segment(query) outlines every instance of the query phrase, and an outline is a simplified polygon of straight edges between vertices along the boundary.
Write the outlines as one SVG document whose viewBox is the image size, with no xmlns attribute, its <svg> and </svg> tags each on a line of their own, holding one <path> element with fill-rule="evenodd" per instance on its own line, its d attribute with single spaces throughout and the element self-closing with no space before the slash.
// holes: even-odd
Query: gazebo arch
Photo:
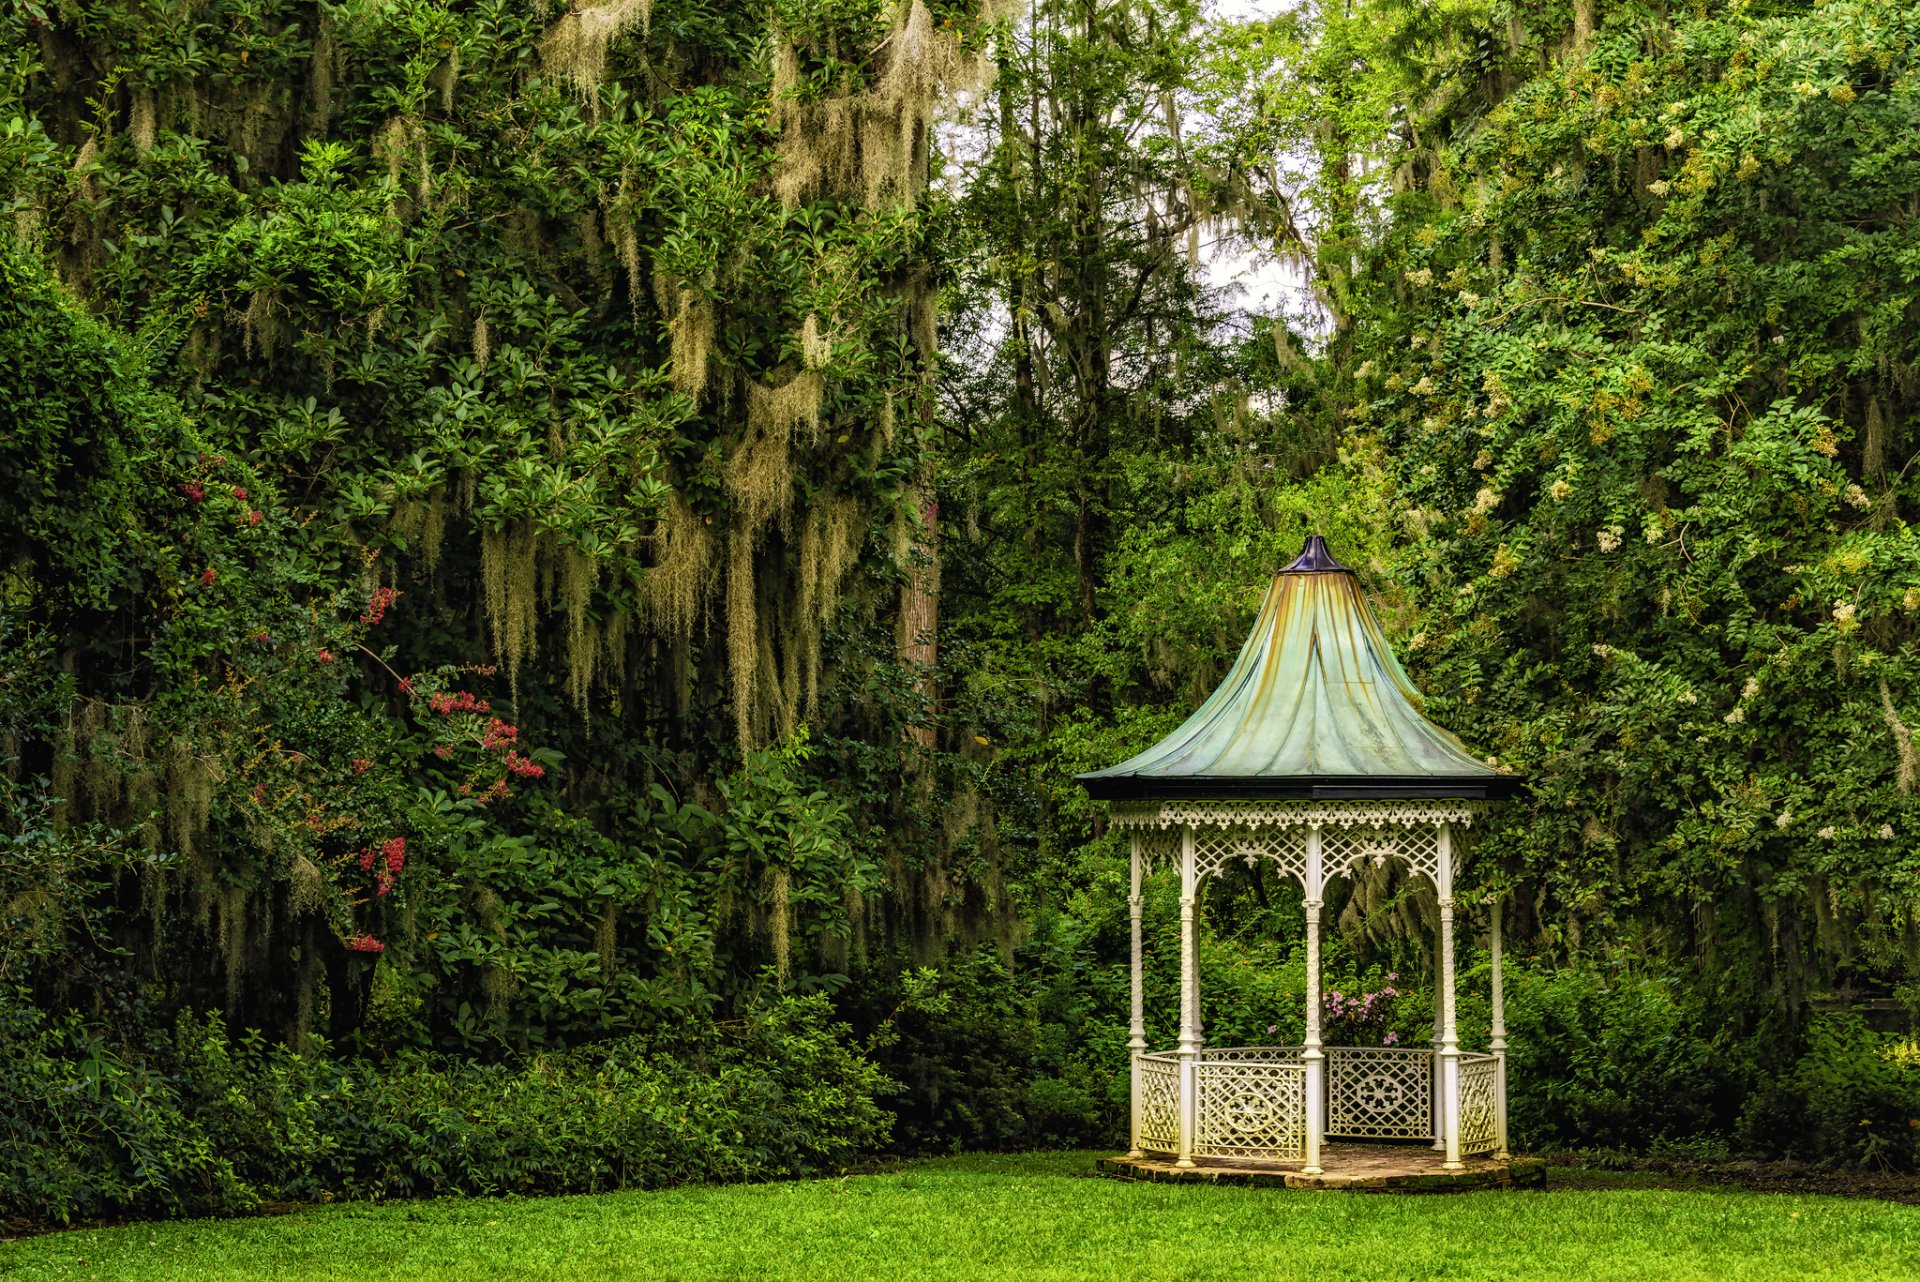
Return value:
<svg viewBox="0 0 1920 1282">
<path fill-rule="evenodd" d="M 1322 1144 L 1329 1138 L 1431 1141 L 1449 1172 L 1464 1169 L 1463 1156 L 1484 1152 L 1506 1159 L 1505 1045 L 1498 903 L 1492 910 L 1490 1053 L 1462 1053 L 1456 1023 L 1453 887 L 1474 822 L 1519 783 L 1472 756 L 1457 738 L 1424 718 L 1421 695 L 1394 655 L 1348 568 L 1336 561 L 1316 534 L 1293 563 L 1276 574 L 1252 633 L 1223 683 L 1182 726 L 1149 749 L 1114 767 L 1077 776 L 1092 798 L 1110 802 L 1112 823 L 1131 832 L 1131 1159 L 1169 1155 L 1182 1170 L 1208 1159 L 1298 1162 L 1303 1176 L 1322 1176 Z M 1392 858 L 1432 884 L 1439 904 L 1438 987 L 1432 1048 L 1323 1046 L 1319 947 L 1323 892 L 1332 879 Z M 1196 929 L 1200 884 L 1233 861 L 1273 863 L 1300 886 L 1306 921 L 1307 983 L 1304 1042 L 1297 1047 L 1208 1048 L 1200 1019 Z M 1177 1047 L 1150 1051 L 1145 1038 L 1141 911 L 1143 879 L 1158 865 L 1180 874 L 1181 1006 Z"/>
</svg>

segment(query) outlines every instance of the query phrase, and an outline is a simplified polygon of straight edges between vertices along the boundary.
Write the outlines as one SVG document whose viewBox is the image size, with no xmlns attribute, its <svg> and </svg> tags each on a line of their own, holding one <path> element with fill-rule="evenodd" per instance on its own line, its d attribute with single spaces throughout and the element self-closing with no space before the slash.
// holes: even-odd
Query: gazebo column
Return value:
<svg viewBox="0 0 1920 1282">
<path fill-rule="evenodd" d="M 1497 895 L 1492 901 L 1490 910 L 1491 1028 L 1490 1049 L 1496 1060 L 1496 1097 L 1497 1159 L 1509 1159 L 1507 1109 L 1506 1031 L 1504 1021 L 1504 1002 L 1502 956 L 1502 903 Z"/>
<path fill-rule="evenodd" d="M 1190 825 L 1182 829 L 1180 918 L 1181 976 L 1181 1016 L 1178 1045 L 1180 1105 L 1177 1167 L 1193 1168 L 1193 1152 L 1198 1126 L 1199 1058 L 1203 1047 L 1199 1009 L 1196 921 L 1198 880 L 1194 829 Z"/>
<path fill-rule="evenodd" d="M 1144 1020 L 1142 897 L 1143 874 L 1140 830 L 1135 829 L 1131 838 L 1129 911 L 1130 915 L 1130 1017 L 1128 1045 L 1130 1056 L 1130 1159 L 1145 1156 L 1140 1143 L 1141 1056 L 1147 1048 Z"/>
<path fill-rule="evenodd" d="M 1305 867 L 1303 879 L 1306 944 L 1305 1030 L 1302 1057 L 1304 1065 L 1304 1087 L 1305 1175 L 1322 1174 L 1321 1150 L 1325 1129 L 1325 1056 L 1322 1047 L 1322 1017 L 1320 932 L 1323 888 L 1321 825 L 1308 825 L 1305 837 Z"/>
<path fill-rule="evenodd" d="M 1444 1011 L 1442 971 L 1436 939 L 1435 978 L 1431 1046 L 1429 1066 L 1433 1151 L 1443 1152 L 1445 1148 L 1445 1101 L 1441 1051 L 1443 1044 Z"/>
<path fill-rule="evenodd" d="M 1450 824 L 1440 824 L 1438 834 L 1437 876 L 1439 895 L 1442 984 L 1442 1018 L 1440 1060 L 1443 1107 L 1444 1170 L 1461 1170 L 1459 1131 L 1459 1052 L 1456 1017 L 1454 934 L 1453 862 Z"/>
</svg>

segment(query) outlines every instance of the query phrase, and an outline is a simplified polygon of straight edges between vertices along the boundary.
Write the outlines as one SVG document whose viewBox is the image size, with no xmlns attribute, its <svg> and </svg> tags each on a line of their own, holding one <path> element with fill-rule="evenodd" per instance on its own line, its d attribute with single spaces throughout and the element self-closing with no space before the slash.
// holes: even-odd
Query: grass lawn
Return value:
<svg viewBox="0 0 1920 1282">
<path fill-rule="evenodd" d="M 1920 1208 L 1858 1199 L 1710 1190 L 1595 1188 L 1446 1195 L 1386 1195 L 1130 1184 L 1089 1177 L 1093 1154 L 930 1160 L 890 1174 L 798 1183 L 535 1199 L 339 1205 L 256 1219 L 147 1224 L 61 1233 L 0 1245 L 0 1277 L 200 1282 L 246 1279 L 650 1279 L 819 1279 L 830 1282 L 906 1279 L 1472 1279 L 1606 1279 L 1920 1279 Z"/>
</svg>

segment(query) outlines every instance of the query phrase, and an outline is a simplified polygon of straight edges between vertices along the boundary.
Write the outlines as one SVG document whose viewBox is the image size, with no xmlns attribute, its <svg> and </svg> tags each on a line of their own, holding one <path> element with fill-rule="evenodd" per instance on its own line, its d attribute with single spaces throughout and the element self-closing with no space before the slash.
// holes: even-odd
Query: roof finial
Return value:
<svg viewBox="0 0 1920 1282">
<path fill-rule="evenodd" d="M 1318 534 L 1309 534 L 1301 552 L 1294 562 L 1282 569 L 1280 573 L 1320 573 L 1329 572 L 1352 573 L 1351 568 L 1337 561 L 1330 553 L 1323 538 Z"/>
</svg>

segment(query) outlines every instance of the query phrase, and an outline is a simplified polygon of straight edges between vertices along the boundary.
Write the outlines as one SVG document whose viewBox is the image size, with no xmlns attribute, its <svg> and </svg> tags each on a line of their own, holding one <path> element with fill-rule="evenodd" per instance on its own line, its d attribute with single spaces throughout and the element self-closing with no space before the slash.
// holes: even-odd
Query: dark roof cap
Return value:
<svg viewBox="0 0 1920 1282">
<path fill-rule="evenodd" d="M 1310 534 L 1307 538 L 1303 549 L 1293 562 L 1282 569 L 1279 573 L 1324 573 L 1328 572 L 1353 573 L 1351 568 L 1337 561 L 1329 551 L 1323 537 L 1317 534 Z"/>
</svg>

